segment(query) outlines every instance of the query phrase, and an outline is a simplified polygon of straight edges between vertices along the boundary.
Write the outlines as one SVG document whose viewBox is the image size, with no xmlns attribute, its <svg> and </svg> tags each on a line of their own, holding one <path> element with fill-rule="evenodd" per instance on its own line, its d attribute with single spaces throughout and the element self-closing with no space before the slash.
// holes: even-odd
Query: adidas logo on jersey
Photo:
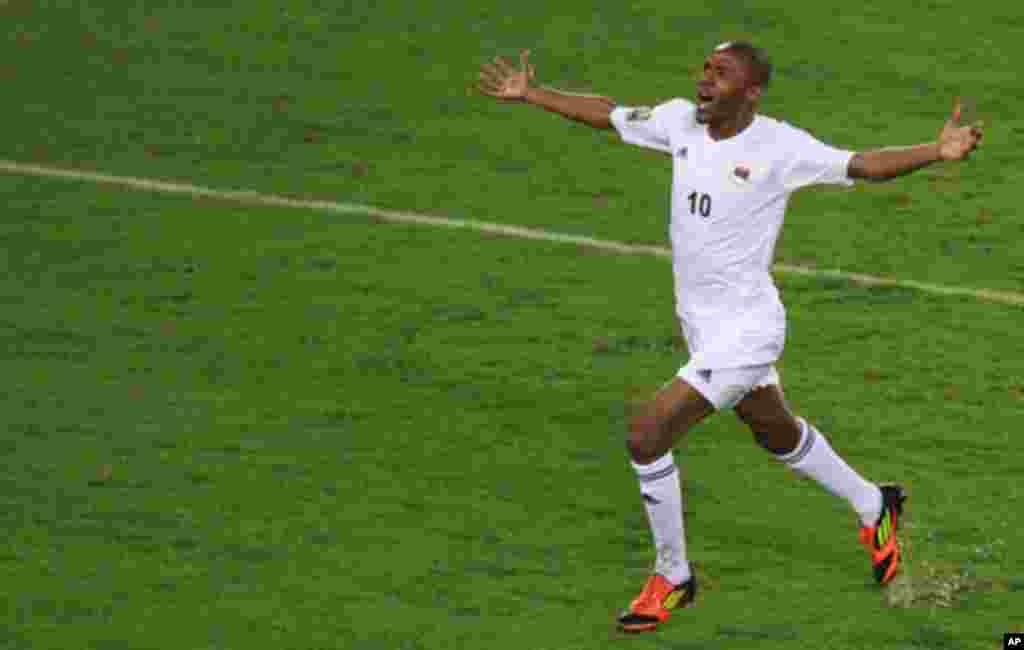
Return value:
<svg viewBox="0 0 1024 650">
<path fill-rule="evenodd" d="M 626 116 L 626 120 L 632 122 L 649 120 L 653 115 L 652 109 L 648 107 L 639 107 L 628 112 Z"/>
</svg>

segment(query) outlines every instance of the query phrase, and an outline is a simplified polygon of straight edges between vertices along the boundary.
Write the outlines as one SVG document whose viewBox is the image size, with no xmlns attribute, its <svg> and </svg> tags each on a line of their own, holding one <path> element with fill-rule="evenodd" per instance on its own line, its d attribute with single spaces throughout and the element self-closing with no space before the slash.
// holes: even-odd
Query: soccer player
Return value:
<svg viewBox="0 0 1024 650">
<path fill-rule="evenodd" d="M 961 126 L 959 100 L 936 141 L 914 146 L 853 152 L 827 146 L 805 131 L 758 113 L 759 101 L 771 78 L 772 68 L 763 50 L 747 42 L 727 42 L 716 47 L 706 59 L 692 100 L 676 98 L 651 108 L 622 106 L 606 96 L 569 93 L 535 85 L 535 69 L 524 50 L 517 69 L 500 57 L 481 69 L 478 90 L 494 98 L 528 103 L 599 129 L 616 129 L 624 141 L 670 155 L 673 167 L 670 225 L 677 312 L 690 354 L 687 364 L 630 420 L 627 447 L 638 479 L 656 550 L 654 572 L 617 622 L 623 631 L 651 631 L 669 618 L 672 610 L 692 604 L 698 587 L 687 560 L 679 474 L 671 450 L 686 432 L 715 411 L 731 408 L 751 430 L 758 444 L 794 470 L 810 478 L 850 505 L 861 521 L 859 540 L 868 551 L 876 581 L 884 585 L 898 572 L 901 560 L 896 534 L 905 496 L 900 486 L 870 483 L 836 454 L 823 434 L 789 409 L 774 364 L 782 353 L 786 327 L 784 310 L 769 270 L 790 193 L 817 184 L 850 185 L 854 179 L 888 180 L 937 162 L 965 160 L 983 138 L 980 126 Z"/>
</svg>

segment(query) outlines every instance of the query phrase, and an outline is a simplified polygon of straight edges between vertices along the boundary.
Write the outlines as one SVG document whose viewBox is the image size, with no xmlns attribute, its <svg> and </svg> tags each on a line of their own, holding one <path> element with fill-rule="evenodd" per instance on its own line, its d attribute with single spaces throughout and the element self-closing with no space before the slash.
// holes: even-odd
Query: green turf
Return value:
<svg viewBox="0 0 1024 650">
<path fill-rule="evenodd" d="M 4 108 L 0 134 L 9 157 L 183 178 L 213 184 L 332 196 L 380 205 L 554 227 L 560 230 L 642 241 L 663 241 L 668 169 L 659 156 L 608 144 L 613 138 L 516 105 L 502 105 L 469 93 L 479 62 L 531 46 L 542 82 L 607 93 L 624 102 L 652 102 L 693 92 L 691 77 L 705 53 L 723 37 L 750 36 L 769 48 L 777 63 L 777 82 L 765 99 L 765 112 L 793 121 L 836 145 L 858 148 L 919 142 L 934 137 L 957 93 L 973 98 L 988 127 L 984 153 L 965 167 L 937 167 L 915 178 L 850 193 L 806 192 L 795 199 L 780 254 L 784 260 L 954 284 L 1024 289 L 1021 238 L 1024 227 L 1013 188 L 1020 184 L 1022 159 L 1016 143 L 1024 125 L 1016 109 L 1024 95 L 1014 71 L 1024 24 L 996 0 L 975 1 L 969 9 L 952 2 L 856 6 L 835 2 L 674 3 L 612 4 L 595 12 L 590 5 L 560 4 L 557 11 L 538 0 L 447 8 L 389 1 L 368 9 L 365 2 L 205 3 L 203 9 L 182 9 L 179 3 L 8 1 L 0 6 L 0 19 L 9 25 L 0 76 L 14 101 Z"/>
<path fill-rule="evenodd" d="M 699 603 L 654 637 L 623 638 L 612 631 L 612 615 L 635 594 L 652 560 L 643 512 L 622 443 L 628 404 L 649 395 L 686 358 L 676 337 L 668 263 L 555 245 L 360 221 L 310 211 L 263 208 L 4 175 L 0 336 L 8 379 L 0 393 L 1 648 L 495 648 L 995 648 L 1004 631 L 1024 628 L 1024 560 L 1016 438 L 1024 411 L 1024 353 L 1020 308 L 807 278 L 780 278 L 791 323 L 781 368 L 790 400 L 871 478 L 904 480 L 911 491 L 909 607 L 896 607 L 873 585 L 846 506 L 771 462 L 729 414 L 700 426 L 684 447 L 691 554 L 706 587 Z M 909 143 L 933 136 L 954 93 L 971 94 L 991 126 L 985 147 L 967 166 L 942 166 L 892 184 L 797 195 L 779 251 L 782 260 L 966 286 L 1024 290 L 1021 238 L 1016 61 L 1024 24 L 999 2 L 859 6 L 838 3 L 616 4 L 487 3 L 471 7 L 400 3 L 215 3 L 39 2 L 1 1 L 2 156 L 11 159 L 524 224 L 625 240 L 663 243 L 668 171 L 663 160 L 521 106 L 500 106 L 466 93 L 479 62 L 531 46 L 544 81 L 640 102 L 690 92 L 689 72 L 708 48 L 730 35 L 754 35 L 774 53 L 780 76 L 765 108 L 846 147 Z"/>
</svg>

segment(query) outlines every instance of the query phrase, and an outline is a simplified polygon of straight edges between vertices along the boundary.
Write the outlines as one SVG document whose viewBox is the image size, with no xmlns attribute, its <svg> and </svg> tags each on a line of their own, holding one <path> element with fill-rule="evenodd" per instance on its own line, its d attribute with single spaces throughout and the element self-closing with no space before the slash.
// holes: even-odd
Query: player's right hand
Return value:
<svg viewBox="0 0 1024 650">
<path fill-rule="evenodd" d="M 520 69 L 513 68 L 506 60 L 499 56 L 494 59 L 494 65 L 486 64 L 482 65 L 477 86 L 480 93 L 504 100 L 523 100 L 535 76 L 535 69 L 533 65 L 528 63 L 529 50 L 523 50 L 520 54 Z"/>
</svg>

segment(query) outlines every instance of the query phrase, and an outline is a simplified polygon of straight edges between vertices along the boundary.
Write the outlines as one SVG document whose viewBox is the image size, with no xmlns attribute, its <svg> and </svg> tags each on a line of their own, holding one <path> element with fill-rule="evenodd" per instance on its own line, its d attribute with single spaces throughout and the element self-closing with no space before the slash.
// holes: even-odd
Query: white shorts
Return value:
<svg viewBox="0 0 1024 650">
<path fill-rule="evenodd" d="M 774 385 L 780 385 L 780 378 L 773 364 L 721 369 L 698 367 L 691 362 L 680 368 L 677 376 L 693 387 L 718 410 L 732 407 L 754 389 Z"/>
</svg>

